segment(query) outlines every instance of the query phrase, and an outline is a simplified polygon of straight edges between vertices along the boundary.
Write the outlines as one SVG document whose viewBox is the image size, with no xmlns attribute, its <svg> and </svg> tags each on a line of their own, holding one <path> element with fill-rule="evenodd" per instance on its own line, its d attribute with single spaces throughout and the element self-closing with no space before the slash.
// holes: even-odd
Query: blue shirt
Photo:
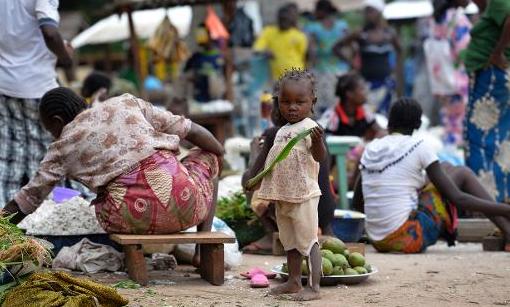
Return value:
<svg viewBox="0 0 510 307">
<path fill-rule="evenodd" d="M 340 19 L 337 19 L 331 28 L 327 28 L 320 22 L 311 22 L 305 26 L 304 30 L 309 36 L 313 38 L 317 45 L 317 60 L 314 68 L 319 72 L 336 74 L 345 72 L 349 69 L 349 65 L 344 61 L 340 60 L 333 52 L 334 45 L 344 37 L 348 30 L 348 24 L 344 21 Z"/>
</svg>

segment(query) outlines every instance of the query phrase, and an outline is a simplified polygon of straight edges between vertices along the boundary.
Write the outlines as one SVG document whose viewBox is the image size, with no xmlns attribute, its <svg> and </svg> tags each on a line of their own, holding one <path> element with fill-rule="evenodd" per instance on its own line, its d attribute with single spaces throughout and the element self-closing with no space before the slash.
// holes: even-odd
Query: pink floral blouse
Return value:
<svg viewBox="0 0 510 307">
<path fill-rule="evenodd" d="M 82 112 L 70 123 L 65 126 L 60 137 L 52 143 L 36 174 L 28 184 L 15 195 L 15 199 L 23 212 L 27 214 L 34 211 L 52 190 L 55 184 L 65 177 L 73 179 L 82 183 L 96 193 L 99 187 L 105 186 L 113 179 L 133 168 L 142 160 L 159 150 L 167 150 L 178 154 L 179 141 L 186 136 L 191 127 L 191 121 L 185 118 L 154 107 L 148 102 L 128 94 L 124 94 L 93 105 L 93 107 Z"/>
</svg>

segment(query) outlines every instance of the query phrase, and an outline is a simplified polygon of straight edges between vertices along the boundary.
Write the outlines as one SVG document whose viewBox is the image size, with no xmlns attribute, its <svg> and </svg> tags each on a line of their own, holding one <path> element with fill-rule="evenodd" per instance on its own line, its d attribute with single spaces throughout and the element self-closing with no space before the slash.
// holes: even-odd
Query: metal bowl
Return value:
<svg viewBox="0 0 510 307">
<path fill-rule="evenodd" d="M 365 281 L 372 275 L 378 273 L 378 269 L 372 265 L 372 272 L 366 274 L 354 275 L 338 275 L 322 276 L 320 282 L 321 286 L 334 286 L 338 284 L 343 284 L 347 285 L 358 284 Z M 272 268 L 272 272 L 280 275 L 283 280 L 288 280 L 288 273 L 282 272 L 282 265 L 277 265 Z M 302 283 L 306 285 L 308 277 L 306 276 L 302 276 Z"/>
</svg>

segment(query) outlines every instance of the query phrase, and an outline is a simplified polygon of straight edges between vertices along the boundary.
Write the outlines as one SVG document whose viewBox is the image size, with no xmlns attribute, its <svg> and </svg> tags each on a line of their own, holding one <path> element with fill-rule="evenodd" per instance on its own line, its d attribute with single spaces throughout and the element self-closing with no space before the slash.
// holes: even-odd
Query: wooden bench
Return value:
<svg viewBox="0 0 510 307">
<path fill-rule="evenodd" d="M 147 285 L 148 281 L 148 274 L 142 249 L 142 244 L 180 244 L 191 243 L 200 244 L 200 271 L 201 277 L 214 285 L 222 285 L 224 282 L 224 243 L 235 243 L 235 238 L 220 232 L 196 232 L 194 233 L 181 233 L 166 235 L 145 235 L 115 234 L 109 235 L 111 239 L 123 246 L 125 257 L 125 264 L 127 268 L 129 277 L 136 282 L 142 285 Z"/>
</svg>

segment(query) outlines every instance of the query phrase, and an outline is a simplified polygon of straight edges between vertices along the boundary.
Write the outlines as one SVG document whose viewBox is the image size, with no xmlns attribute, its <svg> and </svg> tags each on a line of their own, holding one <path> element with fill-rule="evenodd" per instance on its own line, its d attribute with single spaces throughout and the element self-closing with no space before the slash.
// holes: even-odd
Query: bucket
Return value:
<svg viewBox="0 0 510 307">
<path fill-rule="evenodd" d="M 57 203 L 61 203 L 68 200 L 81 194 L 80 192 L 72 189 L 61 187 L 55 187 L 53 190 L 53 200 Z"/>
<path fill-rule="evenodd" d="M 345 242 L 358 242 L 363 235 L 364 229 L 365 215 L 359 212 L 347 210 L 340 210 L 335 210 L 333 223 L 332 225 L 333 231 L 338 238 Z"/>
</svg>

